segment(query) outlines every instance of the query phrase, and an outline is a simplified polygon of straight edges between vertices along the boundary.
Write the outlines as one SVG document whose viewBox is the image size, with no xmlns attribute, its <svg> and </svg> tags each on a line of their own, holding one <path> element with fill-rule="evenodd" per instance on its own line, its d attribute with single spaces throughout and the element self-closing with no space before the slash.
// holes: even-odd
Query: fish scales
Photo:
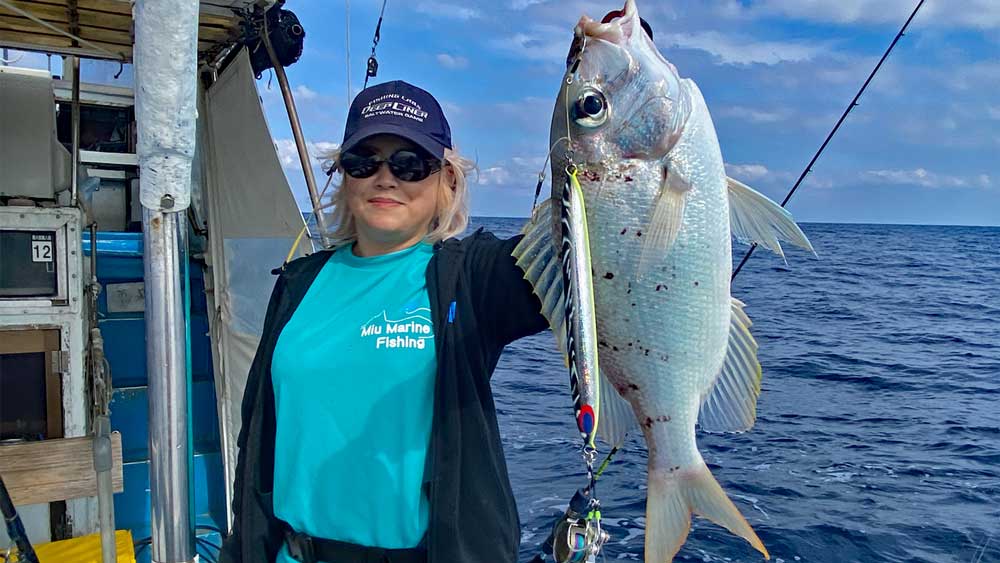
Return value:
<svg viewBox="0 0 1000 563">
<path fill-rule="evenodd" d="M 698 168 L 704 170 L 705 182 L 696 182 L 689 193 L 684 222 L 701 226 L 681 229 L 671 250 L 649 265 L 644 273 L 636 277 L 643 235 L 663 177 L 661 167 L 621 166 L 600 183 L 584 180 L 584 189 L 600 187 L 601 196 L 588 206 L 597 303 L 620 313 L 598 315 L 597 329 L 602 346 L 601 364 L 615 388 L 627 390 L 622 396 L 635 404 L 636 414 L 644 433 L 681 433 L 682 441 L 667 437 L 646 443 L 663 445 L 663 452 L 675 466 L 699 462 L 694 445 L 694 426 L 701 394 L 722 365 L 728 336 L 730 310 L 728 280 L 731 273 L 731 246 L 728 223 L 728 202 L 720 153 L 700 151 L 688 139 L 703 133 L 715 134 L 709 123 L 705 129 L 692 123 L 674 150 L 698 163 Z M 671 423 L 656 424 L 658 416 L 670 416 Z M 652 427 L 643 424 L 647 417 L 654 421 Z M 661 377 L 665 369 L 671 375 Z M 632 391 L 630 383 L 640 388 Z"/>
</svg>

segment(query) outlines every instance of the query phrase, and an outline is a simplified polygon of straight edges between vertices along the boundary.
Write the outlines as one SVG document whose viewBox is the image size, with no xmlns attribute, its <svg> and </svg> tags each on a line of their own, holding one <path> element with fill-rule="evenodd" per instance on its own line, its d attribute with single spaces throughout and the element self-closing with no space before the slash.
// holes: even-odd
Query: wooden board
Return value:
<svg viewBox="0 0 1000 563">
<path fill-rule="evenodd" d="M 97 496 L 96 474 L 93 467 L 92 437 L 82 437 L 17 443 L 0 446 L 0 473 L 15 505 L 28 505 Z M 112 436 L 112 480 L 114 492 L 123 492 L 121 435 L 115 431 Z"/>
<path fill-rule="evenodd" d="M 71 54 L 78 54 L 100 58 L 107 58 L 107 54 L 101 53 L 89 54 L 89 48 L 72 47 L 72 40 L 67 37 L 59 35 L 52 35 L 40 32 L 30 33 L 15 31 L 8 31 L 0 29 L 0 45 L 29 50 L 51 50 L 55 52 L 63 52 Z M 131 59 L 131 44 L 127 48 L 120 45 L 104 43 L 98 41 L 94 41 L 98 46 L 115 53 L 122 53 L 127 59 Z"/>
<path fill-rule="evenodd" d="M 34 353 L 60 351 L 59 329 L 19 329 L 17 330 L 0 330 L 0 354 Z"/>
<path fill-rule="evenodd" d="M 132 5 L 130 0 L 76 0 L 76 19 L 79 31 L 78 36 L 115 53 L 122 53 L 127 62 L 131 60 L 134 25 L 132 17 Z M 27 50 L 38 50 L 66 54 L 76 54 L 103 59 L 110 56 L 106 53 L 97 51 L 86 45 L 74 46 L 71 39 L 45 28 L 13 11 L 0 6 L 0 45 Z M 233 42 L 241 33 L 239 15 L 228 15 L 229 10 L 204 3 L 199 18 L 199 51 L 202 55 L 211 56 L 223 47 Z M 68 0 L 9 0 L 17 7 L 65 31 L 70 31 L 72 18 Z"/>
<path fill-rule="evenodd" d="M 68 29 L 71 19 L 69 9 L 63 6 L 20 0 L 8 0 L 12 5 L 33 15 L 44 21 L 55 24 L 63 28 Z M 107 29 L 130 30 L 132 23 L 131 14 L 126 15 L 107 12 L 102 12 L 87 10 L 78 10 L 77 14 L 78 24 L 82 26 L 98 27 Z M 9 10 L 5 7 L 0 6 L 0 14 L 15 16 L 21 16 L 16 12 Z"/>
</svg>

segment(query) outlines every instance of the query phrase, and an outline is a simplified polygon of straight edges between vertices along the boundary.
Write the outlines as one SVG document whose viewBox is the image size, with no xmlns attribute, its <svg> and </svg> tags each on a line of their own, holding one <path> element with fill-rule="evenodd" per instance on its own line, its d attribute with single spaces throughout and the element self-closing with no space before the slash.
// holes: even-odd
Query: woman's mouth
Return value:
<svg viewBox="0 0 1000 563">
<path fill-rule="evenodd" d="M 372 198 L 368 200 L 369 203 L 377 207 L 387 208 L 390 207 L 400 206 L 403 204 L 395 200 L 388 198 L 384 198 L 379 197 L 375 198 Z"/>
</svg>

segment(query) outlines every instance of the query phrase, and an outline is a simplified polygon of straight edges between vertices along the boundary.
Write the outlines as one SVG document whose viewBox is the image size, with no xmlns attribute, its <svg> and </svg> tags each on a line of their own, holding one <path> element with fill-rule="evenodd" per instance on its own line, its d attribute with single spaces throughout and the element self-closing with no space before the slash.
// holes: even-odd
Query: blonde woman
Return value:
<svg viewBox="0 0 1000 563">
<path fill-rule="evenodd" d="M 467 162 L 453 151 L 449 126 L 438 103 L 428 92 L 398 80 L 368 88 L 356 96 L 349 111 L 344 140 L 332 163 L 344 178 L 334 197 L 335 247 L 289 263 L 278 277 L 268 308 L 262 340 L 253 363 L 244 397 L 235 490 L 233 532 L 225 541 L 221 563 L 514 563 L 520 538 L 519 521 L 503 455 L 489 380 L 505 344 L 547 328 L 540 304 L 510 254 L 519 239 L 502 240 L 481 231 L 459 240 L 468 222 Z"/>
</svg>

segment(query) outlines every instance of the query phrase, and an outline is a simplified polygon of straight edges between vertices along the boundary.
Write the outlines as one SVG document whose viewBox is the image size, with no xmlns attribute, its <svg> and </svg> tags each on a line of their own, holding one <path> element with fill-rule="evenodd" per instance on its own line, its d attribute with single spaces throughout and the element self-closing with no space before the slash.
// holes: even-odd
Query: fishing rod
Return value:
<svg viewBox="0 0 1000 563">
<path fill-rule="evenodd" d="M 3 557 L 4 562 L 10 558 L 11 548 L 17 547 L 17 561 L 25 563 L 38 563 L 38 558 L 29 540 L 23 524 L 14 506 L 11 498 L 1 476 L 0 479 L 0 514 L 3 518 L 8 536 L 11 540 L 12 544 Z"/>
<path fill-rule="evenodd" d="M 887 49 L 864 83 L 845 110 L 816 153 L 802 172 L 789 192 L 781 203 L 783 209 L 798 188 L 808 173 L 812 172 L 812 167 L 826 148 L 828 144 L 852 110 L 859 105 L 858 101 L 891 52 L 902 37 L 913 19 L 926 0 L 920 0 Z M 757 243 L 753 243 L 733 272 L 731 280 L 735 279 L 736 275 L 741 271 L 757 247 Z"/>
</svg>

